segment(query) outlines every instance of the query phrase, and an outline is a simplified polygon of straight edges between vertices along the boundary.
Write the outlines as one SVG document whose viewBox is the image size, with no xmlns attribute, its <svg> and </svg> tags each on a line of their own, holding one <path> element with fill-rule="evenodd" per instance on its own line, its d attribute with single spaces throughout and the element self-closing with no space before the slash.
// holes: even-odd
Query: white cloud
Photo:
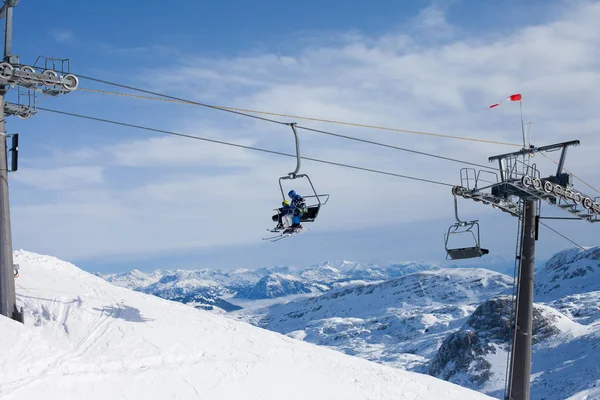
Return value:
<svg viewBox="0 0 600 400">
<path fill-rule="evenodd" d="M 451 25 L 447 20 L 446 15 L 446 10 L 450 4 L 440 5 L 442 4 L 434 4 L 422 10 L 414 19 L 410 25 L 413 32 L 417 32 L 420 39 L 426 38 L 424 39 L 442 40 L 447 41 L 453 37 L 456 33 L 456 27 Z"/>
<path fill-rule="evenodd" d="M 19 173 L 11 177 L 16 181 L 34 187 L 35 189 L 50 190 L 71 190 L 76 187 L 94 186 L 103 183 L 103 167 L 67 166 L 53 169 L 41 169 L 25 168 L 19 169 Z"/>
<path fill-rule="evenodd" d="M 220 144 L 172 136 L 142 140 L 138 140 L 119 143 L 111 148 L 111 154 L 116 165 L 125 166 L 148 167 L 148 166 L 166 168 L 176 166 L 243 166 L 259 158 L 255 154 L 238 147 L 226 147 Z M 245 146 L 251 146 L 255 143 L 251 140 L 239 140 L 234 143 Z"/>
<path fill-rule="evenodd" d="M 521 141 L 518 104 L 507 103 L 493 110 L 482 109 L 517 91 L 523 94 L 525 120 L 534 120 L 534 144 L 540 145 L 580 138 L 583 146 L 569 151 L 567 167 L 599 187 L 600 173 L 594 168 L 598 146 L 596 110 L 600 104 L 598 58 L 600 51 L 600 4 L 581 4 L 564 15 L 560 21 L 522 28 L 509 36 L 474 40 L 467 38 L 443 44 L 421 42 L 408 32 L 390 33 L 375 38 L 354 33 L 325 39 L 322 46 L 313 43 L 291 55 L 264 54 L 212 59 L 190 55 L 176 68 L 147 72 L 158 88 L 185 97 L 229 106 L 516 143 Z M 166 137 L 123 142 L 106 149 L 78 149 L 79 160 L 103 166 L 134 167 L 148 172 L 143 184 L 132 180 L 127 188 L 113 189 L 115 182 L 88 169 L 83 182 L 105 185 L 101 195 L 70 196 L 67 203 L 32 207 L 13 207 L 19 222 L 17 229 L 20 240 L 39 245 L 55 246 L 63 254 L 90 256 L 99 254 L 154 251 L 190 246 L 212 246 L 259 242 L 271 225 L 270 214 L 280 201 L 277 179 L 294 169 L 295 160 L 183 139 Z M 309 174 L 319 192 L 332 195 L 313 229 L 320 231 L 346 229 L 439 218 L 454 222 L 450 188 L 303 161 L 301 171 Z M 300 130 L 302 155 L 457 184 L 461 165 L 397 151 L 359 144 Z M 287 152 L 295 151 L 290 127 L 277 126 L 216 111 L 200 120 L 176 121 L 172 129 Z M 488 165 L 487 157 L 517 148 L 298 120 L 300 124 Z M 421 13 L 423 29 L 446 29 L 455 32 L 438 6 Z M 462 202 L 461 209 L 468 215 L 491 215 L 494 210 Z M 39 221 L 65 226 L 49 238 L 41 235 Z M 45 186 L 60 189 L 72 178 L 51 178 L 59 181 Z M 543 161 L 548 175 L 554 172 L 552 163 Z M 42 185 L 41 178 L 28 178 L 30 183 Z M 296 186 L 304 194 L 309 187 Z"/>
<path fill-rule="evenodd" d="M 73 32 L 69 30 L 61 28 L 56 28 L 52 30 L 51 29 L 50 35 L 55 41 L 62 44 L 63 43 L 70 43 L 74 41 L 75 37 Z"/>
</svg>

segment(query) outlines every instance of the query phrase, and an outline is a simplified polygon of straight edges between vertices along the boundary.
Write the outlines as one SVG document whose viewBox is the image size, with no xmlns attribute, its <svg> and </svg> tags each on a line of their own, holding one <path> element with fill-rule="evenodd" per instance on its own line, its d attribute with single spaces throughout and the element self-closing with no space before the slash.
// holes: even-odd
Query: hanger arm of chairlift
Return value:
<svg viewBox="0 0 600 400">
<path fill-rule="evenodd" d="M 296 169 L 292 172 L 288 174 L 291 178 L 295 178 L 299 171 L 301 166 L 300 150 L 300 146 L 299 139 L 297 131 L 295 127 L 296 123 L 290 123 L 290 125 L 293 131 L 295 139 L 296 153 Z"/>
<path fill-rule="evenodd" d="M 479 220 L 469 221 L 461 221 L 458 215 L 458 211 L 457 196 L 453 190 L 454 204 L 454 208 L 455 218 L 457 221 L 459 226 L 464 226 L 471 225 L 471 226 L 477 223 L 478 221 Z"/>
</svg>

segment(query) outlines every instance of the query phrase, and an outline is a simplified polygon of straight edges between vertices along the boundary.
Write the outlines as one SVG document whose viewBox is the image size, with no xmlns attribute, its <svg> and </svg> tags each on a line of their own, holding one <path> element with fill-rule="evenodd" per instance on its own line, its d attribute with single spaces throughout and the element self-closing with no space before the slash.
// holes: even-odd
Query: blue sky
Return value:
<svg viewBox="0 0 600 400">
<path fill-rule="evenodd" d="M 190 2 L 169 8 L 156 1 L 130 1 L 113 10 L 101 2 L 64 1 L 59 7 L 22 0 L 15 9 L 13 50 L 25 65 L 41 55 L 71 59 L 72 73 L 136 86 L 207 103 L 510 142 L 520 141 L 518 108 L 512 103 L 491 111 L 481 109 L 515 92 L 523 93 L 525 118 L 534 122 L 534 142 L 538 145 L 574 139 L 581 139 L 583 145 L 570 151 L 567 166 L 598 189 L 600 182 L 595 156 L 600 144 L 597 134 L 600 77 L 598 70 L 600 8 L 596 2 L 482 2 L 472 1 L 358 2 L 352 5 L 339 1 L 284 4 L 277 2 Z M 216 267 L 231 268 L 286 264 L 305 265 L 331 258 L 380 263 L 415 260 L 444 263 L 443 233 L 454 220 L 450 188 L 305 162 L 301 165 L 319 191 L 332 197 L 308 233 L 276 243 L 261 242 L 271 224 L 271 210 L 280 203 L 277 179 L 293 170 L 295 160 L 40 112 L 29 120 L 8 119 L 7 130 L 20 133 L 20 170 L 10 175 L 13 247 L 56 256 L 91 271 L 111 272 L 135 269 Z M 57 98 L 41 98 L 39 106 L 112 119 L 292 153 L 294 137 L 288 128 L 194 106 L 77 92 Z M 459 164 L 359 144 L 302 131 L 302 148 L 304 155 L 459 184 Z M 508 147 L 295 120 L 302 125 L 486 164 L 488 156 L 515 150 Z M 461 216 L 481 221 L 482 239 L 493 257 L 513 258 L 517 222 L 500 212 L 461 200 Z M 583 245 L 597 245 L 598 226 L 582 222 L 548 223 Z M 537 243 L 539 260 L 571 244 L 544 228 Z M 116 91 L 120 89 L 81 79 L 80 87 Z M 552 174 L 554 164 L 540 159 L 539 166 Z M 591 195 L 595 192 L 576 181 L 576 187 Z M 552 215 L 563 215 L 545 205 L 543 211 Z"/>
</svg>

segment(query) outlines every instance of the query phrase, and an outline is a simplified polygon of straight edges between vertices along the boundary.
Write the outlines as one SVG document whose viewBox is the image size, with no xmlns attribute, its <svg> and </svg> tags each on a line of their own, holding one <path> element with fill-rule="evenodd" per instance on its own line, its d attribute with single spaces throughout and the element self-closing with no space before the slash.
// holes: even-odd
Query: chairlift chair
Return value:
<svg viewBox="0 0 600 400">
<path fill-rule="evenodd" d="M 316 191 L 309 176 L 305 174 L 296 174 L 298 175 L 279 177 L 279 184 L 283 200 L 287 199 L 283 188 L 283 180 L 289 179 L 306 178 L 310 185 L 313 193 L 312 195 L 302 196 L 305 200 L 307 199 L 311 199 L 314 201 L 310 204 L 307 204 L 307 212 L 301 216 L 301 222 L 314 222 L 319 214 L 320 209 L 322 205 L 326 204 L 329 198 L 329 194 L 323 194 L 319 195 Z M 277 209 L 278 214 L 277 214 L 272 217 L 273 221 L 277 221 L 278 219 L 279 209 Z M 321 197 L 325 197 L 324 201 L 321 200 Z"/>
<path fill-rule="evenodd" d="M 458 216 L 457 203 L 457 198 L 453 187 L 455 217 L 458 222 L 450 226 L 445 236 L 445 247 L 447 254 L 446 259 L 450 259 L 454 260 L 459 259 L 468 259 L 482 256 L 489 253 L 488 249 L 481 248 L 480 243 L 479 225 L 478 220 L 468 221 L 461 221 Z M 476 246 L 469 247 L 451 248 L 447 246 L 451 235 L 456 234 L 465 234 L 469 232 L 472 236 Z"/>
<path fill-rule="evenodd" d="M 296 159 L 297 161 L 295 170 L 287 175 L 279 178 L 279 185 L 283 200 L 286 200 L 286 194 L 283 188 L 283 180 L 292 180 L 300 178 L 306 178 L 310 185 L 313 194 L 304 196 L 304 195 L 301 196 L 306 200 L 312 200 L 312 204 L 307 204 L 307 212 L 301 216 L 300 222 L 302 223 L 315 221 L 319 213 L 321 206 L 327 203 L 329 199 L 329 194 L 318 194 L 309 176 L 305 174 L 299 174 L 301 163 L 299 138 L 295 127 L 295 123 L 290 124 L 294 134 L 296 147 Z M 276 214 L 272 216 L 272 220 L 275 222 L 279 221 L 281 212 L 279 208 L 275 209 Z M 280 231 L 276 227 L 272 232 Z"/>
</svg>

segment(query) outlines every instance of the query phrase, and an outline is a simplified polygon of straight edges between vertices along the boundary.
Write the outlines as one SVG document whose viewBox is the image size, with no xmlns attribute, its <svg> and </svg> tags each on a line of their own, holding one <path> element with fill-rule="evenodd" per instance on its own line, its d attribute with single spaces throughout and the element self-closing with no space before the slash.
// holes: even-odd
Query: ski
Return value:
<svg viewBox="0 0 600 400">
<path fill-rule="evenodd" d="M 261 239 L 264 240 L 268 240 L 272 242 L 274 242 L 285 238 L 291 235 L 289 234 L 280 234 L 280 235 L 264 238 Z"/>
<path fill-rule="evenodd" d="M 284 232 L 288 229 L 285 229 L 280 235 L 264 238 L 261 239 L 263 240 L 269 240 L 272 242 L 278 241 L 286 238 L 292 235 L 302 233 L 308 230 L 308 228 L 303 227 L 303 228 L 289 232 Z M 279 232 L 280 231 L 268 229 L 266 230 L 273 233 Z"/>
</svg>

